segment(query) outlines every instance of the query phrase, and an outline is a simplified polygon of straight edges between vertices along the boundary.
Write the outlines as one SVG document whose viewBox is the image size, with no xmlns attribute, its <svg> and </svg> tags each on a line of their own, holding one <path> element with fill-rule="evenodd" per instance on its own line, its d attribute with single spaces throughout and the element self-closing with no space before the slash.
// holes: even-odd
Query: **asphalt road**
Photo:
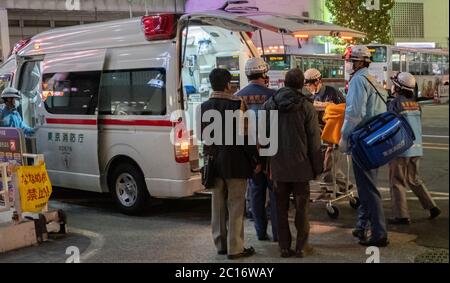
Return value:
<svg viewBox="0 0 450 283">
<path fill-rule="evenodd" d="M 69 221 L 69 236 L 55 239 L 43 245 L 0 255 L 0 262 L 64 262 L 68 256 L 66 252 L 68 246 L 76 246 L 82 254 L 82 262 L 220 262 L 225 260 L 215 254 L 210 231 L 210 199 L 204 196 L 178 200 L 166 200 L 158 201 L 151 205 L 146 213 L 138 217 L 125 216 L 117 212 L 113 203 L 107 195 L 55 188 L 50 207 L 61 208 L 67 213 Z M 424 108 L 424 127 L 425 155 L 421 164 L 421 172 L 426 184 L 443 212 L 441 217 L 433 221 L 427 219 L 428 213 L 422 209 L 412 193 L 408 193 L 412 224 L 408 227 L 388 226 L 389 230 L 395 238 L 392 251 L 386 252 L 390 257 L 386 256 L 387 261 L 413 261 L 416 256 L 431 247 L 446 252 L 448 262 L 448 206 L 449 180 L 448 176 L 449 154 L 449 109 L 448 105 L 435 106 L 427 104 Z M 359 254 L 364 254 L 364 250 L 356 250 L 345 257 L 341 256 L 350 248 L 359 249 L 358 244 L 333 245 L 333 238 L 325 238 L 320 231 L 325 230 L 329 231 L 328 237 L 341 231 L 343 241 L 352 238 L 348 235 L 355 222 L 355 212 L 346 201 L 338 204 L 340 215 L 339 220 L 332 220 L 327 216 L 324 206 L 320 204 L 312 204 L 311 217 L 317 236 L 310 237 L 321 246 L 320 255 L 310 260 L 316 262 L 363 261 Z M 289 262 L 278 257 L 278 249 L 276 243 L 258 242 L 251 221 L 246 221 L 246 241 L 255 247 L 260 254 L 245 262 Z M 386 168 L 381 168 L 379 176 L 379 183 L 383 195 L 386 217 L 390 216 L 390 203 Z M 415 235 L 410 238 L 402 235 Z"/>
</svg>

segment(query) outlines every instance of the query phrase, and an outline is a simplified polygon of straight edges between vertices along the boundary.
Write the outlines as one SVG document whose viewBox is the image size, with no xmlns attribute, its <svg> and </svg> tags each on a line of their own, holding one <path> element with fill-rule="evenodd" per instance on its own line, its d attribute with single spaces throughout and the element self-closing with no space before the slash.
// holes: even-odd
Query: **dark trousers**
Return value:
<svg viewBox="0 0 450 283">
<path fill-rule="evenodd" d="M 278 231 L 278 235 L 279 245 L 281 249 L 290 249 L 291 247 L 292 238 L 289 225 L 288 216 L 290 196 L 293 193 L 295 201 L 295 226 L 297 231 L 296 246 L 296 250 L 301 250 L 307 245 L 310 227 L 309 222 L 309 206 L 310 190 L 308 182 L 298 182 L 292 183 L 280 182 L 276 181 L 275 184 L 275 191 L 277 203 Z"/>
<path fill-rule="evenodd" d="M 353 160 L 353 169 L 357 187 L 358 195 L 360 199 L 361 203 L 360 207 L 358 209 L 358 220 L 356 225 L 356 229 L 361 230 L 371 229 L 371 236 L 374 240 L 378 240 L 387 236 L 387 232 L 383 207 L 382 197 L 376 186 L 376 182 L 378 173 L 378 169 L 367 171 L 362 168 Z"/>
<path fill-rule="evenodd" d="M 255 226 L 256 233 L 259 239 L 265 238 L 267 233 L 268 220 L 266 206 L 266 202 L 267 190 L 269 190 L 269 200 L 270 214 L 272 230 L 273 240 L 277 241 L 278 237 L 277 232 L 277 221 L 276 200 L 275 194 L 272 188 L 273 187 L 272 183 L 269 179 L 268 181 L 268 177 L 265 173 L 261 172 L 253 177 L 254 178 L 248 180 L 248 185 L 250 197 L 250 204 Z"/>
</svg>

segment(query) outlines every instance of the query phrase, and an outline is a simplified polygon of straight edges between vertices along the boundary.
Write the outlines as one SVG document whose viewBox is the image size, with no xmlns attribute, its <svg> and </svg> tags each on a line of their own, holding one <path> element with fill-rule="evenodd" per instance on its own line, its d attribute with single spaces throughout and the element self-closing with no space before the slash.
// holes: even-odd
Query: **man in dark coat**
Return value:
<svg viewBox="0 0 450 283">
<path fill-rule="evenodd" d="M 245 102 L 240 98 L 231 93 L 231 75 L 226 69 L 214 69 L 209 76 L 213 92 L 208 100 L 201 104 L 201 114 L 203 118 L 201 123 L 202 139 L 205 144 L 204 149 L 205 155 L 213 156 L 216 181 L 212 189 L 212 232 L 215 245 L 219 254 L 228 254 L 228 259 L 236 259 L 253 255 L 255 251 L 252 247 L 244 249 L 244 221 L 245 197 L 247 186 L 247 180 L 260 170 L 258 153 L 256 145 L 249 145 L 245 124 L 244 113 L 247 109 Z M 235 111 L 239 114 L 231 121 L 226 121 L 227 116 L 231 117 L 230 113 Z M 213 119 L 207 122 L 202 121 L 207 117 L 206 113 L 213 114 Z M 241 144 L 237 141 L 241 138 L 245 142 Z"/>
<path fill-rule="evenodd" d="M 310 194 L 309 181 L 315 179 L 322 171 L 322 163 L 320 132 L 317 115 L 314 106 L 301 92 L 304 82 L 304 77 L 302 71 L 298 69 L 293 69 L 286 74 L 285 83 L 286 87 L 279 90 L 276 95 L 268 100 L 264 105 L 264 109 L 270 111 L 278 111 L 278 152 L 271 159 L 271 174 L 274 182 L 277 205 L 279 245 L 281 250 L 281 257 L 288 257 L 292 255 L 291 246 L 292 239 L 289 227 L 288 215 L 290 195 L 293 194 L 295 198 L 295 225 L 297 230 L 296 247 L 295 255 L 302 258 L 308 252 L 309 248 L 307 244 L 309 232 L 309 200 Z"/>
</svg>

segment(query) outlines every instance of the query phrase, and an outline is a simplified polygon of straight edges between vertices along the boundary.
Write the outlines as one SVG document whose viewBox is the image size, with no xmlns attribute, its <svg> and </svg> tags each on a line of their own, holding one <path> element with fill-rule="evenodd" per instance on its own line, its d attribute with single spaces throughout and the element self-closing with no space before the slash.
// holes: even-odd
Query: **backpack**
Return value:
<svg viewBox="0 0 450 283">
<path fill-rule="evenodd" d="M 352 156 L 356 163 L 365 170 L 370 170 L 378 168 L 388 163 L 395 158 L 409 149 L 413 144 L 415 137 L 413 130 L 406 119 L 397 113 L 388 111 L 375 116 L 367 121 L 361 123 L 355 128 L 350 137 L 350 147 Z M 377 94 L 386 105 L 387 103 L 370 80 L 366 77 L 370 84 L 374 87 Z"/>
</svg>

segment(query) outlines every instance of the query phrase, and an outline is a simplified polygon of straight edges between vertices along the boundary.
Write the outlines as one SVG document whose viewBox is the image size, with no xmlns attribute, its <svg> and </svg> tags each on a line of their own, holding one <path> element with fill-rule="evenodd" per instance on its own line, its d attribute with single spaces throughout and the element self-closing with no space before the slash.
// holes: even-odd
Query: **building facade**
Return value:
<svg viewBox="0 0 450 283">
<path fill-rule="evenodd" d="M 438 48 L 448 49 L 449 41 L 449 2 L 446 0 L 396 0 L 394 7 L 391 12 L 392 20 L 391 18 L 392 33 L 395 43 L 402 42 L 424 42 L 433 43 Z"/>
</svg>

